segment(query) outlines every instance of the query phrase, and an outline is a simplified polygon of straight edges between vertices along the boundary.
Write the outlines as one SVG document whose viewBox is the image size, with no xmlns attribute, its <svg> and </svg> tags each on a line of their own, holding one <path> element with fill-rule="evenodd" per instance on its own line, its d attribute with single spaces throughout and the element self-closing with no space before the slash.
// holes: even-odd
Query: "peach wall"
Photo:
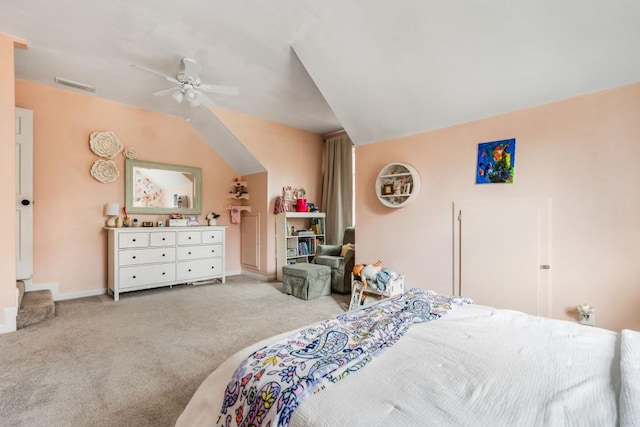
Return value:
<svg viewBox="0 0 640 427">
<path fill-rule="evenodd" d="M 275 216 L 273 212 L 275 200 L 282 192 L 282 187 L 287 185 L 305 188 L 308 201 L 320 205 L 322 185 L 322 169 L 323 141 L 322 136 L 252 116 L 221 108 L 214 108 L 216 114 L 228 128 L 264 166 L 268 172 L 268 181 L 266 215 L 262 220 L 267 233 L 266 240 L 266 269 L 260 273 L 269 277 L 275 277 L 276 256 L 275 251 Z"/>
<path fill-rule="evenodd" d="M 640 265 L 636 260 L 640 247 L 640 120 L 640 83 L 436 131 L 359 147 L 356 151 L 356 190 L 358 241 L 357 261 L 364 262 L 380 259 L 390 268 L 407 274 L 407 286 L 428 288 L 447 293 L 452 293 L 452 233 L 453 225 L 452 202 L 463 200 L 504 200 L 520 198 L 551 198 L 552 318 L 575 320 L 575 307 L 584 301 L 594 306 L 598 326 L 618 330 L 622 328 L 640 329 Z M 413 165 L 421 175 L 422 189 L 416 203 L 400 209 L 386 208 L 376 199 L 374 185 L 378 171 L 388 162 L 403 162 Z M 517 139 L 515 184 L 474 185 L 477 143 L 512 138 Z"/>
<path fill-rule="evenodd" d="M 102 228 L 104 224 L 103 207 L 106 202 L 118 202 L 124 207 L 124 156 L 114 158 L 121 174 L 115 183 L 104 184 L 93 179 L 89 172 L 92 164 L 98 158 L 90 149 L 88 141 L 91 132 L 113 130 L 124 145 L 136 147 L 140 160 L 201 167 L 203 172 L 203 213 L 199 220 L 204 224 L 204 214 L 211 211 L 223 212 L 227 205 L 229 186 L 236 173 L 183 119 L 128 106 L 86 95 L 23 81 L 16 80 L 16 105 L 34 111 L 34 284 L 58 282 L 60 293 L 81 295 L 106 289 L 106 233 Z M 227 270 L 239 272 L 239 229 L 231 225 L 227 235 Z M 141 221 L 163 219 L 167 216 L 148 215 L 131 215 Z M 229 215 L 222 215 L 219 224 L 229 224 Z"/>
<path fill-rule="evenodd" d="M 0 159 L 0 233 L 3 237 L 0 241 L 0 292 L 0 330 L 9 326 L 11 330 L 15 326 L 5 325 L 3 317 L 4 309 L 16 307 L 16 278 L 15 205 L 16 201 L 15 196 L 15 105 L 14 66 L 14 50 L 16 39 L 6 35 L 0 34 L 0 144 L 3 154 Z"/>
</svg>

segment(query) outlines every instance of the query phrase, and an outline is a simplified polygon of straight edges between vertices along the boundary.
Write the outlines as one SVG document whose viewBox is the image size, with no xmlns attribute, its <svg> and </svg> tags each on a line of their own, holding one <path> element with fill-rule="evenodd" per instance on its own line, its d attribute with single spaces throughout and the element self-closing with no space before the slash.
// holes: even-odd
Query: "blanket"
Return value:
<svg viewBox="0 0 640 427">
<path fill-rule="evenodd" d="M 400 339 L 412 324 L 421 323 L 440 318 L 455 306 L 473 303 L 470 299 L 440 295 L 434 292 L 421 289 L 413 289 L 404 294 L 364 309 L 340 315 L 302 330 L 271 345 L 252 353 L 238 368 L 226 388 L 223 405 L 216 425 L 225 426 L 287 426 L 291 416 L 302 400 L 311 393 L 317 393 L 328 385 L 342 380 L 365 366 L 384 349 L 390 347 Z"/>
<path fill-rule="evenodd" d="M 640 332 L 629 330 L 622 330 L 621 334 L 620 353 L 621 382 L 620 403 L 620 412 L 621 416 L 620 423 L 621 426 L 636 426 L 640 425 Z"/>
</svg>

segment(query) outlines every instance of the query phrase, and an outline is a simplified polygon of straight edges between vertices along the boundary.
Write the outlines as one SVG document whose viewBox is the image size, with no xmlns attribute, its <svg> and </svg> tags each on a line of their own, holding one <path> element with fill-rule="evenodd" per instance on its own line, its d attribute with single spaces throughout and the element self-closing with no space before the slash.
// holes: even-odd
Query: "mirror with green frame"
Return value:
<svg viewBox="0 0 640 427">
<path fill-rule="evenodd" d="M 201 204 L 202 172 L 201 168 L 126 159 L 125 164 L 125 206 L 128 214 L 169 214 L 173 213 L 194 214 L 201 214 Z"/>
</svg>

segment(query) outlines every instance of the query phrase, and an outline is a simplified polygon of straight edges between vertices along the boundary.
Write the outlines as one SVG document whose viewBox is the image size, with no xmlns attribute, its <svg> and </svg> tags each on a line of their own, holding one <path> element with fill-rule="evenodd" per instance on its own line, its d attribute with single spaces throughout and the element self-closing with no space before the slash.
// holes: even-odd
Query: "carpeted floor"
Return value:
<svg viewBox="0 0 640 427">
<path fill-rule="evenodd" d="M 0 335 L 0 426 L 172 426 L 201 382 L 227 357 L 244 347 L 263 338 L 327 318 L 346 311 L 350 296 L 334 294 L 307 301 L 283 294 L 280 282 L 262 282 L 243 276 L 228 277 L 226 285 L 221 283 L 197 286 L 181 286 L 121 294 L 120 302 L 115 302 L 108 295 L 56 302 L 56 317 L 39 324 L 29 326 L 14 333 Z"/>
</svg>

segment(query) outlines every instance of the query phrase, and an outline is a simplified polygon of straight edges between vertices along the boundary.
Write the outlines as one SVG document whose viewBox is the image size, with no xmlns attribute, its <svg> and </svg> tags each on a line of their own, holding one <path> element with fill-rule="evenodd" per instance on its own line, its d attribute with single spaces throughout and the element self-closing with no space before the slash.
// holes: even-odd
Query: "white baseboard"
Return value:
<svg viewBox="0 0 640 427">
<path fill-rule="evenodd" d="M 8 333 L 12 332 L 16 332 L 17 328 L 17 307 L 7 307 L 3 309 L 3 323 L 0 327 L 0 334 Z"/>
<path fill-rule="evenodd" d="M 103 289 L 96 289 L 84 291 L 76 292 L 70 292 L 66 293 L 58 294 L 58 298 L 53 299 L 57 301 L 66 300 L 96 296 L 103 295 L 107 293 L 107 288 Z"/>
<path fill-rule="evenodd" d="M 264 281 L 272 281 L 276 280 L 276 275 L 264 275 L 245 270 L 243 270 L 240 274 L 251 277 L 252 278 Z"/>
<path fill-rule="evenodd" d="M 58 282 L 54 282 L 34 284 L 35 283 L 31 282 L 25 282 L 25 292 L 37 291 L 40 290 L 50 290 L 52 294 L 54 301 L 58 299 L 58 293 L 59 295 L 58 289 L 59 285 Z"/>
<path fill-rule="evenodd" d="M 50 290 L 54 301 L 58 301 L 74 299 L 95 296 L 103 295 L 107 293 L 107 288 L 95 289 L 76 292 L 65 292 L 63 293 L 59 292 L 59 283 L 57 282 L 40 283 L 36 284 L 25 282 L 25 292 L 41 290 Z M 274 281 L 276 278 L 275 274 L 273 275 L 264 275 L 246 271 L 236 270 L 238 271 L 225 271 L 226 276 L 245 275 L 263 281 Z"/>
<path fill-rule="evenodd" d="M 42 290 L 50 290 L 54 301 L 57 301 L 73 299 L 102 295 L 107 293 L 107 289 L 97 289 L 75 292 L 71 292 L 59 293 L 59 286 L 58 282 L 48 282 L 50 283 L 28 284 L 25 285 L 25 292 L 31 291 Z"/>
</svg>

